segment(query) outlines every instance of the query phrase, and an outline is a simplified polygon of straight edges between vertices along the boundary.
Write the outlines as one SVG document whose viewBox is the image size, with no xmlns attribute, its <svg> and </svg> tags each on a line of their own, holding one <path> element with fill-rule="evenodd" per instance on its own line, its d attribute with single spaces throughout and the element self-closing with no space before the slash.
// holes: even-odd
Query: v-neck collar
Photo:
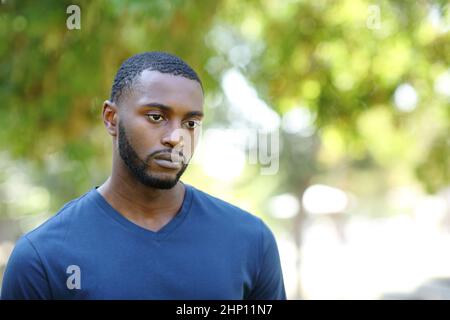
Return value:
<svg viewBox="0 0 450 320">
<path fill-rule="evenodd" d="M 191 207 L 192 199 L 192 187 L 184 183 L 185 188 L 185 192 L 182 204 L 176 215 L 158 231 L 152 231 L 142 227 L 131 221 L 111 206 L 101 194 L 97 190 L 98 186 L 94 187 L 89 193 L 92 198 L 101 209 L 105 213 L 110 217 L 132 232 L 153 240 L 163 240 L 183 222 Z"/>
</svg>

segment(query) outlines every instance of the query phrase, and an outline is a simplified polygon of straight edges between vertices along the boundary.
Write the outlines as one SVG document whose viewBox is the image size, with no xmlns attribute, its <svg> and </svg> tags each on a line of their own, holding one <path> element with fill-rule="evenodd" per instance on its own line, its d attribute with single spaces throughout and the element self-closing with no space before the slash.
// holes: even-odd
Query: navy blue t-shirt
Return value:
<svg viewBox="0 0 450 320">
<path fill-rule="evenodd" d="M 185 184 L 186 190 L 182 205 L 176 216 L 157 232 L 150 231 L 130 221 L 113 208 L 108 203 L 95 188 L 78 198 L 68 203 L 54 216 L 37 228 L 19 239 L 8 262 L 4 275 L 1 295 L 2 299 L 198 299 L 286 299 L 282 273 L 277 245 L 273 234 L 261 219 L 232 205 Z"/>
</svg>

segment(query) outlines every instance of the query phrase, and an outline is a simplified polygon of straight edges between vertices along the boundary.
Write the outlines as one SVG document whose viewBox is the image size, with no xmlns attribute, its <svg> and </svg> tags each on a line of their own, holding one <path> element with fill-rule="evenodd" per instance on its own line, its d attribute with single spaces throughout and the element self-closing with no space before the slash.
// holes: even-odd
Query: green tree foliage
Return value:
<svg viewBox="0 0 450 320">
<path fill-rule="evenodd" d="M 354 190 L 361 181 L 360 170 L 370 171 L 378 178 L 389 182 L 391 175 L 401 176 L 405 172 L 415 175 L 431 193 L 449 184 L 449 168 L 450 126 L 449 97 L 435 92 L 437 77 L 449 71 L 450 33 L 450 10 L 445 1 L 292 1 L 244 1 L 232 0 L 210 1 L 24 1 L 4 0 L 0 6 L 0 98 L 1 102 L 0 133 L 1 148 L 17 161 L 21 159 L 33 166 L 36 180 L 51 191 L 58 204 L 79 194 L 109 172 L 110 142 L 103 130 L 100 115 L 102 102 L 108 98 L 111 83 L 120 62 L 138 52 L 156 50 L 168 51 L 181 56 L 198 70 L 205 84 L 208 102 L 223 96 L 220 84 L 222 75 L 231 68 L 237 69 L 254 85 L 259 95 L 282 117 L 297 107 L 305 108 L 312 115 L 314 128 L 308 135 L 283 132 L 278 192 L 293 192 L 300 196 L 305 187 L 320 176 Z M 418 102 L 414 109 L 407 112 L 395 107 L 394 95 L 399 85 L 407 83 L 417 92 Z M 81 8 L 81 29 L 68 30 L 66 8 L 73 3 Z M 209 113 L 209 125 L 228 122 L 225 101 Z M 347 177 L 353 177 L 356 182 L 352 186 Z"/>
</svg>

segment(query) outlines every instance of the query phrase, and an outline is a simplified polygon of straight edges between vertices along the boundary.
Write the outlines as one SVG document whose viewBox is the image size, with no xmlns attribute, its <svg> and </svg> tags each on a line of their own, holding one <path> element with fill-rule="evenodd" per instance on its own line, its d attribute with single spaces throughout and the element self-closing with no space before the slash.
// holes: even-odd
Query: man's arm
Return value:
<svg viewBox="0 0 450 320">
<path fill-rule="evenodd" d="M 47 277 L 40 258 L 36 250 L 26 236 L 24 236 L 18 240 L 14 249 L 10 257 L 4 274 L 1 292 L 1 299 L 4 300 L 41 299 L 51 299 L 51 294 Z"/>
<path fill-rule="evenodd" d="M 244 299 L 251 300 L 286 300 L 286 296 L 280 260 L 278 249 L 274 235 L 265 223 L 261 221 L 262 233 L 259 272 L 258 270 L 257 280 L 250 294 Z"/>
</svg>

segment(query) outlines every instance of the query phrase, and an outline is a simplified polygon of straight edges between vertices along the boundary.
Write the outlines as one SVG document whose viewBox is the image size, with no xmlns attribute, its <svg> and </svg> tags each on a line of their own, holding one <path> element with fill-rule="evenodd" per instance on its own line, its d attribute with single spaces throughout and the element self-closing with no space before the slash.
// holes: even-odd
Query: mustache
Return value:
<svg viewBox="0 0 450 320">
<path fill-rule="evenodd" d="M 165 149 L 163 150 L 159 150 L 151 153 L 147 158 L 147 162 L 152 158 L 153 158 L 160 155 L 167 155 L 173 157 L 177 157 L 184 163 L 186 162 L 186 158 L 182 151 L 178 151 L 174 149 Z"/>
</svg>

